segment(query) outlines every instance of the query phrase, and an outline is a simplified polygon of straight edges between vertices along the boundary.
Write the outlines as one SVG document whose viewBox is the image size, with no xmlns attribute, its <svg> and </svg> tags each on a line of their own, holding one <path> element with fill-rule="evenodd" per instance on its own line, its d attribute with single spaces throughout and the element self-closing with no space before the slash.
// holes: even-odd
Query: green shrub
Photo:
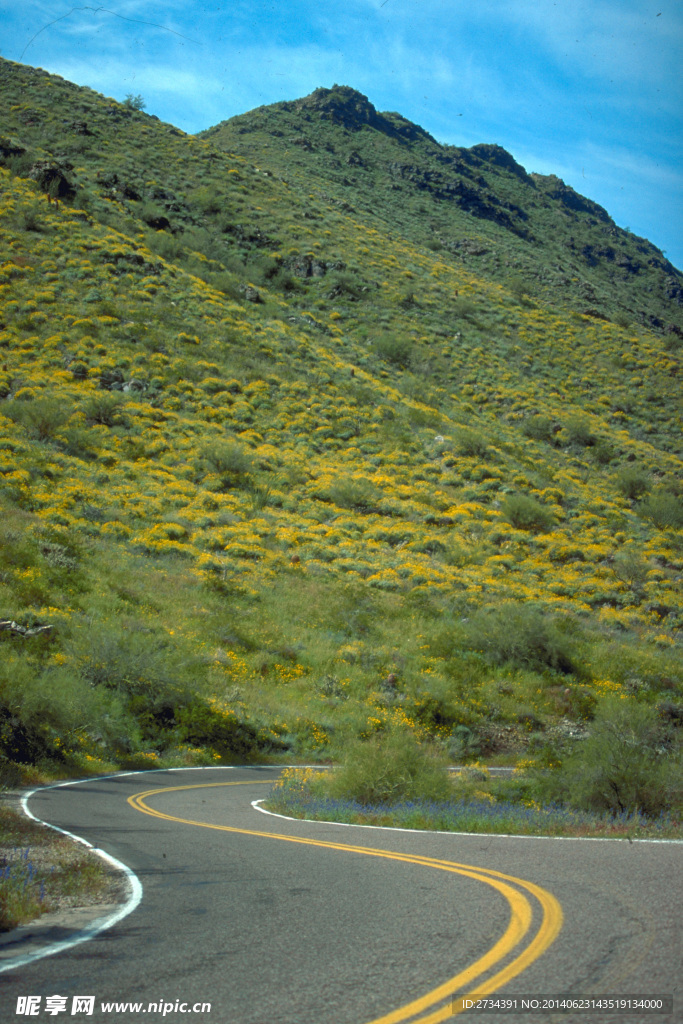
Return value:
<svg viewBox="0 0 683 1024">
<path fill-rule="evenodd" d="M 647 493 L 650 487 L 650 479 L 648 474 L 641 468 L 634 465 L 630 465 L 621 469 L 617 475 L 616 480 L 617 489 L 628 499 L 635 499 L 640 498 Z"/>
<path fill-rule="evenodd" d="M 605 439 L 597 438 L 592 451 L 592 456 L 596 463 L 601 466 L 608 466 L 616 456 L 616 448 Z"/>
<path fill-rule="evenodd" d="M 517 300 L 520 301 L 526 296 L 530 296 L 531 292 L 530 287 L 520 275 L 513 275 L 505 282 L 508 289 Z"/>
<path fill-rule="evenodd" d="M 353 509 L 363 512 L 369 511 L 376 507 L 382 496 L 381 492 L 369 481 L 363 478 L 341 477 L 328 488 L 325 494 L 327 499 L 344 508 Z"/>
<path fill-rule="evenodd" d="M 452 308 L 454 316 L 458 318 L 469 318 L 473 317 L 477 310 L 476 304 L 470 299 L 466 297 L 458 297 L 453 301 Z"/>
<path fill-rule="evenodd" d="M 42 207 L 36 203 L 28 207 L 23 210 L 20 219 L 20 226 L 26 230 L 37 233 L 45 231 L 46 226 L 42 218 Z"/>
<path fill-rule="evenodd" d="M 445 800 L 452 794 L 445 758 L 421 745 L 409 734 L 397 730 L 362 742 L 355 742 L 350 746 L 340 767 L 330 774 L 329 789 L 332 796 L 355 800 L 363 804 L 392 803 L 410 799 Z"/>
<path fill-rule="evenodd" d="M 60 433 L 60 442 L 63 449 L 67 454 L 84 461 L 89 459 L 93 460 L 97 458 L 97 440 L 87 428 L 83 428 L 78 426 L 74 426 L 66 429 Z"/>
<path fill-rule="evenodd" d="M 375 341 L 374 346 L 375 351 L 381 359 L 400 369 L 406 369 L 410 365 L 413 347 L 411 342 L 404 338 L 388 335 L 382 335 Z"/>
<path fill-rule="evenodd" d="M 458 763 L 473 757 L 479 757 L 481 753 L 481 743 L 477 732 L 468 726 L 462 724 L 456 726 L 452 731 L 446 746 L 449 761 Z"/>
<path fill-rule="evenodd" d="M 40 441 L 47 441 L 51 440 L 68 419 L 72 411 L 60 401 L 52 397 L 46 397 L 27 402 L 14 401 L 3 404 L 3 414 L 24 426 L 30 436 Z"/>
<path fill-rule="evenodd" d="M 363 286 L 362 281 L 349 272 L 336 271 L 326 277 L 325 284 L 331 286 L 327 297 L 334 298 L 342 296 L 348 299 L 355 300 L 360 300 L 363 296 Z"/>
<path fill-rule="evenodd" d="M 537 415 L 524 420 L 522 426 L 522 430 L 525 435 L 535 440 L 542 441 L 550 443 L 553 438 L 553 421 L 547 416 Z"/>
<path fill-rule="evenodd" d="M 650 520 L 659 529 L 680 529 L 683 525 L 683 502 L 680 494 L 663 487 L 651 494 L 640 503 L 637 510 L 641 516 Z"/>
<path fill-rule="evenodd" d="M 155 230 L 163 230 L 169 226 L 169 222 L 166 215 L 167 211 L 157 203 L 149 202 L 142 203 L 139 214 L 140 219 Z"/>
<path fill-rule="evenodd" d="M 259 748 L 259 737 L 258 730 L 248 722 L 240 721 L 234 713 L 220 711 L 199 701 L 193 701 L 178 712 L 176 730 L 179 741 L 193 746 L 208 747 L 223 757 L 232 757 L 248 759 L 256 754 Z"/>
<path fill-rule="evenodd" d="M 253 469 L 253 461 L 250 455 L 243 445 L 236 441 L 226 440 L 219 440 L 206 445 L 201 451 L 204 462 L 211 472 L 215 473 L 219 476 L 222 486 L 227 487 L 236 486 L 247 481 Z"/>
<path fill-rule="evenodd" d="M 240 280 L 238 276 L 228 271 L 216 273 L 207 274 L 207 282 L 214 288 L 222 292 L 230 298 L 237 302 L 242 302 L 244 297 L 240 289 Z M 171 240 L 170 236 L 163 236 Z M 161 251 L 161 255 L 165 254 Z"/>
<path fill-rule="evenodd" d="M 568 439 L 571 444 L 579 445 L 583 447 L 588 447 L 593 446 L 596 442 L 596 437 L 591 428 L 589 421 L 583 417 L 579 416 L 573 416 L 567 421 L 566 428 Z"/>
<path fill-rule="evenodd" d="M 0 666 L 0 757 L 22 764 L 35 764 L 45 760 L 62 761 L 79 737 L 89 734 L 106 743 L 116 736 L 133 736 L 134 729 L 116 695 L 94 692 L 85 681 L 63 669 L 42 668 L 35 660 L 11 658 L 3 650 L 3 660 Z"/>
<path fill-rule="evenodd" d="M 533 498 L 527 495 L 521 494 L 517 495 L 509 495 L 503 503 L 502 508 L 503 514 L 509 523 L 516 528 L 536 533 L 547 532 L 553 528 L 556 522 L 552 512 Z"/>
<path fill-rule="evenodd" d="M 218 214 L 223 210 L 225 203 L 225 198 L 214 188 L 203 186 L 194 191 L 191 196 L 192 202 L 197 205 L 204 214 Z"/>
<path fill-rule="evenodd" d="M 120 422 L 121 416 L 121 406 L 123 398 L 121 392 L 113 392 L 105 391 L 95 395 L 85 403 L 83 409 L 86 418 L 86 422 L 90 425 L 100 425 L 112 427 Z"/>
<path fill-rule="evenodd" d="M 143 98 L 140 94 L 135 95 L 129 92 L 123 102 L 123 106 L 131 110 L 138 111 L 145 110 L 146 104 Z"/>
<path fill-rule="evenodd" d="M 171 261 L 177 260 L 184 252 L 184 247 L 178 239 L 169 233 L 164 231 L 153 231 L 145 233 L 145 241 L 151 250 L 166 260 Z M 219 284 L 213 286 L 219 288 Z"/>
<path fill-rule="evenodd" d="M 481 609 L 465 624 L 464 634 L 465 644 L 469 649 L 481 652 L 486 658 L 496 664 L 510 663 L 519 667 L 541 670 L 550 668 L 565 673 L 574 672 L 576 656 L 574 637 L 570 636 L 566 625 L 539 606 L 508 601 L 497 606 Z"/>
<path fill-rule="evenodd" d="M 464 429 L 457 432 L 455 440 L 456 449 L 459 454 L 468 457 L 482 457 L 486 455 L 488 451 L 488 439 L 477 431 L 469 429 Z"/>
<path fill-rule="evenodd" d="M 558 799 L 572 806 L 588 810 L 619 813 L 639 810 L 649 816 L 655 816 L 662 811 L 680 808 L 683 801 L 683 764 L 680 732 L 662 725 L 654 708 L 620 698 L 605 700 L 597 712 L 589 734 L 563 762 L 560 767 L 537 782 L 545 798 Z"/>
<path fill-rule="evenodd" d="M 647 579 L 648 572 L 650 567 L 640 551 L 632 546 L 628 546 L 620 551 L 614 558 L 612 565 L 612 571 L 618 580 L 628 586 L 635 592 L 641 592 Z"/>
</svg>

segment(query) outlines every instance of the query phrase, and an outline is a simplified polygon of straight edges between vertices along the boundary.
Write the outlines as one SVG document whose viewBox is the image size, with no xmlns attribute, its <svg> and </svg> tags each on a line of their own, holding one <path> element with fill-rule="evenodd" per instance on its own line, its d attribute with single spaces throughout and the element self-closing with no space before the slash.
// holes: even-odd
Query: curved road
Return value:
<svg viewBox="0 0 683 1024">
<path fill-rule="evenodd" d="M 90 941 L 0 974 L 1 1021 L 73 1019 L 129 1024 L 190 1020 L 201 1024 L 429 1024 L 453 1019 L 453 995 L 493 994 L 509 998 L 558 996 L 675 995 L 675 1013 L 516 1012 L 510 1022 L 671 1022 L 682 1019 L 680 934 L 682 882 L 681 845 L 452 835 L 298 822 L 258 813 L 251 802 L 265 797 L 280 769 L 265 767 L 132 773 L 36 791 L 29 802 L 33 815 L 84 838 L 131 867 L 143 885 L 143 899 L 131 914 Z M 74 996 L 96 996 L 93 1010 L 72 1014 Z M 48 1015 L 46 997 L 66 996 L 62 1011 Z M 24 996 L 41 995 L 38 1014 L 28 1015 Z M 501 1014 L 467 1013 L 461 1019 L 496 1021 Z"/>
</svg>

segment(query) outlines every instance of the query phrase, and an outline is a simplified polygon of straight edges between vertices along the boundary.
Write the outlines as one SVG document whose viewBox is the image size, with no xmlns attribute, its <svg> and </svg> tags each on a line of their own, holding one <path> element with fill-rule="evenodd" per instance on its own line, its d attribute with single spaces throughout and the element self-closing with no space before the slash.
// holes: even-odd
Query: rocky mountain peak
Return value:
<svg viewBox="0 0 683 1024">
<path fill-rule="evenodd" d="M 380 118 L 375 107 L 365 95 L 350 87 L 335 85 L 331 88 L 317 88 L 314 92 L 298 101 L 296 105 L 298 109 L 304 109 L 317 112 L 323 120 L 330 120 L 352 130 L 357 130 L 365 126 L 379 127 Z"/>
<path fill-rule="evenodd" d="M 425 130 L 396 113 L 380 113 L 364 94 L 348 86 L 335 85 L 331 88 L 318 88 L 308 96 L 296 102 L 295 109 L 308 112 L 316 112 L 322 120 L 330 121 L 350 131 L 357 131 L 367 127 L 375 129 L 391 137 L 412 141 L 419 138 L 434 141 Z"/>
</svg>

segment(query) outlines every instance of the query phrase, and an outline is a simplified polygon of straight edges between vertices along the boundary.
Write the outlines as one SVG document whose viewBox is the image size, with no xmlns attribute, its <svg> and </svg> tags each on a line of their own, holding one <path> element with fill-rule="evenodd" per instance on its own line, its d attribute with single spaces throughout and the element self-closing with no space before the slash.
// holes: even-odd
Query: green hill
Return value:
<svg viewBox="0 0 683 1024">
<path fill-rule="evenodd" d="M 351 89 L 318 90 L 306 99 L 259 109 L 192 138 L 144 113 L 35 69 L 1 60 L 0 285 L 0 755 L 9 778 L 17 765 L 63 765 L 65 770 L 267 756 L 335 758 L 348 742 L 395 726 L 462 756 L 514 758 L 581 730 L 607 696 L 657 706 L 663 721 L 680 721 L 681 525 L 679 370 L 681 276 L 653 245 L 616 227 L 604 210 L 552 178 L 531 177 L 497 146 L 443 147 L 397 114 L 381 114 Z"/>
</svg>

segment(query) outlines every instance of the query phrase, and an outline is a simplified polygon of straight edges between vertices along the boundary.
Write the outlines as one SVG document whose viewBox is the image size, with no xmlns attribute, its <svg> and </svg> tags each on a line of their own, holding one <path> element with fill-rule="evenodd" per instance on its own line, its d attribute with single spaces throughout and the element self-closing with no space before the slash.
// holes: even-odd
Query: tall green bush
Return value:
<svg viewBox="0 0 683 1024">
<path fill-rule="evenodd" d="M 502 508 L 503 514 L 509 523 L 517 529 L 525 530 L 535 533 L 547 532 L 552 529 L 556 522 L 555 518 L 550 510 L 528 495 L 520 494 L 514 494 L 507 497 L 503 503 Z"/>
<path fill-rule="evenodd" d="M 552 669 L 566 673 L 576 670 L 576 642 L 566 625 L 540 606 L 507 601 L 497 606 L 479 609 L 464 627 L 464 639 L 466 647 L 480 652 L 489 660 L 496 664 L 510 663 L 519 667 L 539 670 Z"/>
<path fill-rule="evenodd" d="M 655 816 L 662 811 L 680 808 L 683 802 L 683 763 L 680 730 L 664 726 L 653 707 L 618 698 L 606 700 L 598 709 L 587 738 L 581 741 L 562 764 L 539 782 L 544 798 L 555 799 L 581 809 L 619 813 L 639 810 L 649 816 Z"/>
<path fill-rule="evenodd" d="M 355 800 L 366 805 L 397 802 L 411 799 L 446 800 L 452 793 L 445 760 L 442 756 L 422 746 L 409 734 L 396 730 L 366 741 L 358 741 L 350 746 L 342 763 L 330 776 L 329 789 L 332 796 Z"/>
</svg>

